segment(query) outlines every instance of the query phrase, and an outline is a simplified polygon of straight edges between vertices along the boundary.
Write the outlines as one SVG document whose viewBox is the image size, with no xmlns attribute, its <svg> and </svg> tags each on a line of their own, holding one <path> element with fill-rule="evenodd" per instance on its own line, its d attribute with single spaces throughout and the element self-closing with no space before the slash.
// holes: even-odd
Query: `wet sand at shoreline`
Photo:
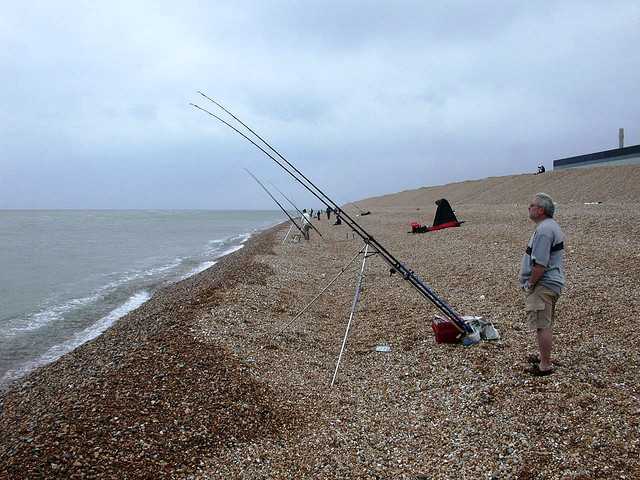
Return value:
<svg viewBox="0 0 640 480">
<path fill-rule="evenodd" d="M 278 226 L 250 240 L 244 249 L 229 256 L 211 269 L 162 291 L 96 339 L 24 379 L 2 397 L 0 477 L 223 478 L 611 478 L 640 476 L 640 400 L 639 374 L 640 258 L 639 167 L 618 167 L 531 177 L 509 177 L 413 191 L 357 202 L 372 214 L 354 219 L 462 314 L 482 315 L 494 322 L 503 339 L 470 347 L 436 344 L 429 324 L 436 310 L 376 256 L 368 257 L 363 290 L 335 386 L 329 387 L 351 307 L 361 256 L 313 306 L 276 339 L 271 338 L 308 304 L 362 247 L 362 241 L 331 221 L 313 221 L 325 239 L 312 232 L 310 241 L 280 243 L 288 227 Z M 520 256 L 533 227 L 526 217 L 526 199 L 538 190 L 547 191 L 559 202 L 557 219 L 566 233 L 567 288 L 558 304 L 555 356 L 560 365 L 554 375 L 536 379 L 523 373 L 525 356 L 534 350 L 534 336 L 523 327 L 523 300 L 516 283 Z M 431 222 L 435 198 L 447 197 L 464 225 L 458 228 L 418 235 L 407 234 L 410 221 Z M 374 351 L 381 343 L 392 347 L 388 354 Z M 589 201 L 605 201 L 599 205 L 583 205 Z"/>
</svg>

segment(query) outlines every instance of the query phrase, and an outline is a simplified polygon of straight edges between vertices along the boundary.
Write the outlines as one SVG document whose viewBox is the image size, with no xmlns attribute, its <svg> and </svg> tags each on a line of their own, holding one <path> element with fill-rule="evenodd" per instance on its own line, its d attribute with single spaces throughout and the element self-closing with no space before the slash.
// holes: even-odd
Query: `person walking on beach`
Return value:
<svg viewBox="0 0 640 480">
<path fill-rule="evenodd" d="M 552 333 L 556 303 L 565 284 L 564 263 L 564 235 L 559 225 L 553 218 L 555 206 L 551 197 L 544 193 L 536 193 L 528 209 L 529 218 L 537 225 L 529 241 L 521 262 L 519 277 L 520 284 L 525 294 L 525 309 L 529 328 L 536 331 L 539 355 L 530 355 L 527 360 L 533 366 L 526 371 L 535 376 L 542 376 L 554 373 L 551 357 L 553 338 Z"/>
<path fill-rule="evenodd" d="M 309 213 L 308 213 L 306 209 L 303 209 L 302 221 L 303 223 L 303 234 L 304 238 L 308 241 L 310 237 L 309 232 L 309 231 L 311 227 L 311 217 Z"/>
<path fill-rule="evenodd" d="M 332 208 L 328 207 L 326 209 L 327 220 L 329 220 L 330 219 L 331 209 Z"/>
</svg>

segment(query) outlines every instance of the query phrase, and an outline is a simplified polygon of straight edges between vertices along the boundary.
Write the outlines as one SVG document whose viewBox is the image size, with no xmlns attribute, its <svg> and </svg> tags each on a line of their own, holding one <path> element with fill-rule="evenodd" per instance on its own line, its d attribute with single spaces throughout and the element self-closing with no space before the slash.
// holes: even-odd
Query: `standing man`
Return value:
<svg viewBox="0 0 640 480">
<path fill-rule="evenodd" d="M 305 240 L 309 240 L 309 231 L 311 227 L 311 217 L 309 213 L 308 213 L 306 209 L 303 209 L 302 221 L 303 227 L 303 235 L 305 239 Z"/>
<path fill-rule="evenodd" d="M 527 359 L 533 366 L 526 371 L 535 376 L 545 376 L 554 372 L 551 359 L 552 343 L 552 332 L 556 302 L 560 295 L 565 283 L 564 264 L 564 235 L 559 225 L 553 218 L 555 210 L 554 202 L 550 196 L 544 193 L 538 193 L 534 197 L 528 209 L 529 218 L 536 223 L 536 228 L 530 239 L 525 253 L 522 259 L 519 277 L 520 284 L 525 293 L 525 307 L 529 329 L 536 331 L 539 356 L 532 355 Z"/>
</svg>

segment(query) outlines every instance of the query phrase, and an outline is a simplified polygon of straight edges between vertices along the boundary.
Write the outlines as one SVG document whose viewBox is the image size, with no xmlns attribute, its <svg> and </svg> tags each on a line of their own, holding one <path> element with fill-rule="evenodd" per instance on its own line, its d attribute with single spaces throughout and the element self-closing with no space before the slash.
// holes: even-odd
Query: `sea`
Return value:
<svg viewBox="0 0 640 480">
<path fill-rule="evenodd" d="M 99 335 L 120 318 L 149 300 L 157 289 L 196 274 L 214 265 L 222 257 L 240 249 L 251 236 L 284 220 L 282 212 L 273 211 L 157 210 L 0 210 L 0 387 L 5 386 L 36 368 L 51 362 Z"/>
</svg>

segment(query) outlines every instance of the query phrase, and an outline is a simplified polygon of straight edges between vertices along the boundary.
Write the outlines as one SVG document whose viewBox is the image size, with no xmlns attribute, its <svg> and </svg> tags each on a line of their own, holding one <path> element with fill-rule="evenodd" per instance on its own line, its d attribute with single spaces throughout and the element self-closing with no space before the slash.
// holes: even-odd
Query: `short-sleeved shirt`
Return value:
<svg viewBox="0 0 640 480">
<path fill-rule="evenodd" d="M 522 258 L 520 272 L 519 276 L 520 284 L 524 285 L 531 277 L 533 265 L 536 264 L 546 267 L 544 273 L 538 283 L 546 287 L 559 294 L 565 284 L 564 259 L 564 249 L 552 251 L 552 247 L 564 242 L 565 237 L 560 227 L 556 221 L 551 218 L 547 218 L 538 224 L 528 243 L 530 253 L 525 253 Z"/>
</svg>

